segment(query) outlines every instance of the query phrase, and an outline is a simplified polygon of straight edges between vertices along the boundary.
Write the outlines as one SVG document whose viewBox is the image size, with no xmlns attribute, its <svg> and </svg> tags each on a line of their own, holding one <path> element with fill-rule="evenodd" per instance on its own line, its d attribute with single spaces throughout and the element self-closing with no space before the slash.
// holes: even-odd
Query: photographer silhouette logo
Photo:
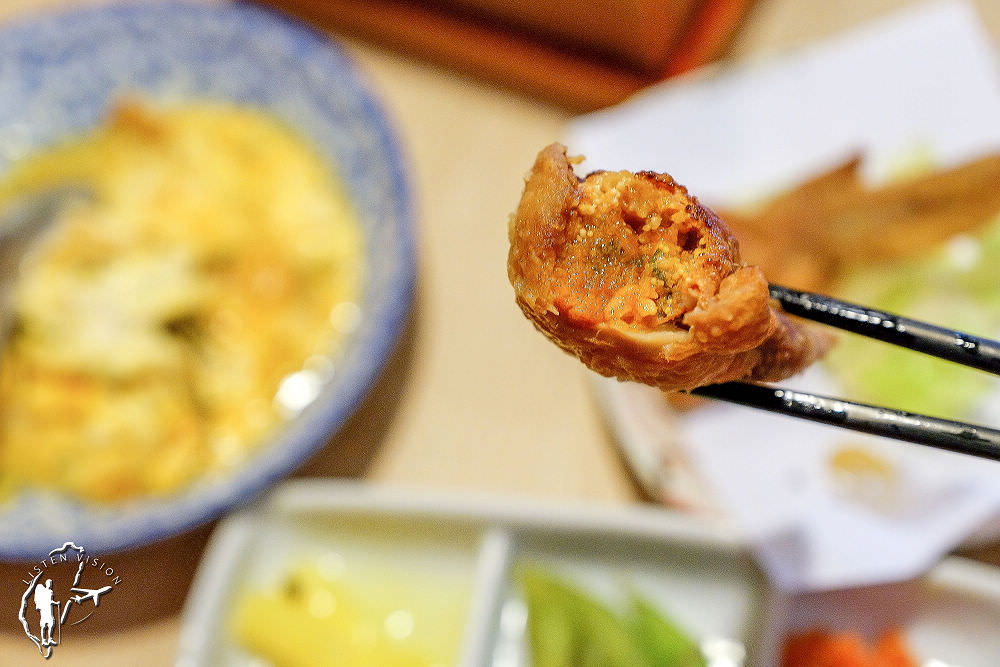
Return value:
<svg viewBox="0 0 1000 667">
<path fill-rule="evenodd" d="M 53 550 L 30 571 L 27 578 L 21 581 L 28 586 L 21 599 L 18 617 L 28 638 L 37 646 L 44 659 L 50 658 L 54 647 L 60 644 L 62 628 L 67 622 L 74 606 L 80 608 L 76 615 L 87 614 L 70 622 L 70 626 L 80 624 L 92 615 L 103 597 L 122 581 L 111 566 L 97 558 L 86 555 L 84 548 L 67 541 L 63 546 Z M 89 565 L 90 569 L 87 578 L 87 585 L 100 584 L 94 588 L 85 587 L 84 580 Z M 93 601 L 93 609 L 88 605 Z"/>
</svg>

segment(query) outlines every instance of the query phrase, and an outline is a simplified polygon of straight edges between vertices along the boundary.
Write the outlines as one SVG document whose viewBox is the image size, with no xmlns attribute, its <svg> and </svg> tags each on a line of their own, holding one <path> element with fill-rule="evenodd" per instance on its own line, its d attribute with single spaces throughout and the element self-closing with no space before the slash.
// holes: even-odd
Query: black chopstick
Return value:
<svg viewBox="0 0 1000 667">
<path fill-rule="evenodd" d="M 994 460 L 1000 462 L 1000 430 L 833 398 L 785 389 L 736 382 L 697 387 L 689 393 L 862 432 Z"/>
<path fill-rule="evenodd" d="M 866 433 L 1000 461 L 1000 430 L 877 406 L 787 389 L 735 382 L 698 387 L 689 393 Z M 995 341 L 825 296 L 771 284 L 769 293 L 790 314 L 991 373 L 1000 375 L 1000 343 Z"/>
<path fill-rule="evenodd" d="M 1000 375 L 1000 342 L 964 333 L 863 306 L 808 292 L 795 290 L 772 284 L 770 288 L 771 296 L 780 302 L 784 310 L 788 313 L 854 333 Z"/>
</svg>

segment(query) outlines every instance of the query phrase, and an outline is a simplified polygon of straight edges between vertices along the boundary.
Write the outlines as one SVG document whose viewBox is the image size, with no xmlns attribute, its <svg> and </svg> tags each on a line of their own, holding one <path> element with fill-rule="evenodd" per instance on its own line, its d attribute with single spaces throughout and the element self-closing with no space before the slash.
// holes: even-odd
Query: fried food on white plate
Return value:
<svg viewBox="0 0 1000 667">
<path fill-rule="evenodd" d="M 743 264 L 737 242 L 725 224 L 668 175 L 649 172 L 596 172 L 581 180 L 576 176 L 564 146 L 552 144 L 540 152 L 528 177 L 522 197 L 510 224 L 508 274 L 521 310 L 547 337 L 600 374 L 648 384 L 670 391 L 729 381 L 777 381 L 796 373 L 823 355 L 833 341 L 829 334 L 815 326 L 790 318 L 770 299 L 767 280 L 759 267 Z"/>
</svg>

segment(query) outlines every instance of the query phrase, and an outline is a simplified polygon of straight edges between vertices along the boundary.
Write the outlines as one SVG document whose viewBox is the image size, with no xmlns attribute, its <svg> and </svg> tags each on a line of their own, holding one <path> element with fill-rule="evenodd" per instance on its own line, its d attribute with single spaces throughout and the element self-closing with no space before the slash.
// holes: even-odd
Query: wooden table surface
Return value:
<svg viewBox="0 0 1000 667">
<path fill-rule="evenodd" d="M 570 115 L 565 111 L 366 44 L 347 43 L 383 101 L 403 143 L 418 210 L 419 282 L 415 312 L 396 355 L 359 414 L 301 474 L 356 476 L 382 484 L 486 491 L 521 496 L 615 503 L 636 502 L 636 491 L 588 396 L 583 367 L 538 336 L 517 310 L 505 273 L 507 217 L 519 198 L 523 176 L 539 148 L 559 137 Z M 61 644 L 52 662 L 61 665 L 172 665 L 176 651 L 180 608 L 211 526 L 145 549 L 107 557 L 124 581 L 115 591 L 116 602 L 74 630 L 73 641 Z M 758 0 L 729 52 L 731 60 L 778 51 L 832 34 L 910 3 L 903 0 L 829 0 L 803 3 L 796 0 Z M 41 665 L 37 649 L 24 636 L 16 618 L 25 566 L 0 566 L 0 665 Z M 74 3 L 67 0 L 1 0 L 0 23 L 21 15 Z M 981 0 L 974 2 L 993 37 L 1000 43 L 1000 2 Z"/>
</svg>

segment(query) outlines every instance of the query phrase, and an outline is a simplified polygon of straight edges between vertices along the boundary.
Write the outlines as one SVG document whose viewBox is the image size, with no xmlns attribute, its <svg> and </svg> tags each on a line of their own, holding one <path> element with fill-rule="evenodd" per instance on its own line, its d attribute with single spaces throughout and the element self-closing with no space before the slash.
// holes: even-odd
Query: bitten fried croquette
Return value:
<svg viewBox="0 0 1000 667">
<path fill-rule="evenodd" d="M 578 179 L 564 146 L 553 144 L 539 152 L 509 229 L 508 274 L 522 312 L 552 341 L 602 375 L 649 384 L 670 391 L 729 381 L 777 381 L 794 374 L 822 356 L 832 343 L 830 335 L 817 327 L 789 318 L 770 297 L 762 269 L 742 262 L 736 239 L 721 220 L 668 175 L 649 172 L 596 172 Z"/>
</svg>

